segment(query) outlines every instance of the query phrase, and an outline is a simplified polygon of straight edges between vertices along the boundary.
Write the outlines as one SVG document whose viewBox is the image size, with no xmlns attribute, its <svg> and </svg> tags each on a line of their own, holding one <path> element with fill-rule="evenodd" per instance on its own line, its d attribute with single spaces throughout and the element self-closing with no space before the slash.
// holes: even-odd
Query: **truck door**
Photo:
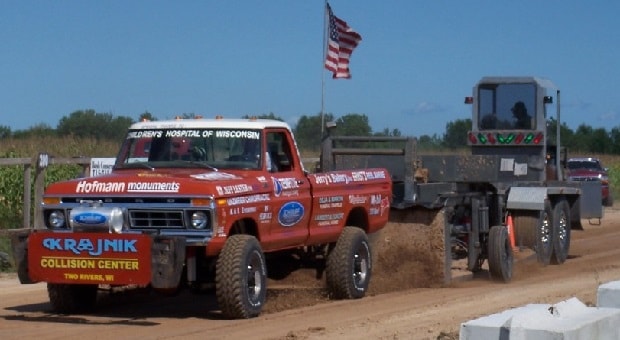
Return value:
<svg viewBox="0 0 620 340">
<path fill-rule="evenodd" d="M 308 234 L 308 226 L 310 215 L 311 199 L 310 184 L 306 177 L 303 169 L 291 135 L 286 129 L 274 129 L 267 132 L 265 140 L 265 167 L 269 174 L 268 180 L 272 186 L 271 220 L 268 238 L 274 247 L 282 247 L 299 245 L 306 241 Z"/>
</svg>

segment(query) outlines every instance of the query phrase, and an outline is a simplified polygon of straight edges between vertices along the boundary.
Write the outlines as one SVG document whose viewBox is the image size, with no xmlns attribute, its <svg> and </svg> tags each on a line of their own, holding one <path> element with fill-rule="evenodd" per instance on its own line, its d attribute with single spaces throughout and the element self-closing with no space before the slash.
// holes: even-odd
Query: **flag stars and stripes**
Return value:
<svg viewBox="0 0 620 340">
<path fill-rule="evenodd" d="M 362 39 L 361 35 L 355 31 L 343 20 L 334 15 L 330 5 L 327 4 L 329 31 L 329 38 L 325 62 L 325 68 L 333 73 L 333 78 L 343 78 L 347 79 L 351 77 L 349 69 L 349 62 L 352 53 Z"/>
</svg>

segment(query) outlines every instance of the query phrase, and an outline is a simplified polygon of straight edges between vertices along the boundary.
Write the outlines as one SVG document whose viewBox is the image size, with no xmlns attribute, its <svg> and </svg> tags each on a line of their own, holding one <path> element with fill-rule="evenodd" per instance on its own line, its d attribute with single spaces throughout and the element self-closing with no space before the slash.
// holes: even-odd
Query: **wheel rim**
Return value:
<svg viewBox="0 0 620 340">
<path fill-rule="evenodd" d="M 564 211 L 563 210 L 560 214 L 560 218 L 558 222 L 558 235 L 559 240 L 562 245 L 566 244 L 568 237 L 568 220 L 566 215 Z"/>
<path fill-rule="evenodd" d="M 254 302 L 258 301 L 263 288 L 262 271 L 262 262 L 259 253 L 253 252 L 249 262 L 247 266 L 247 287 L 249 298 Z"/>
<path fill-rule="evenodd" d="M 539 237 L 542 244 L 546 247 L 550 246 L 551 235 L 552 231 L 551 222 L 548 214 L 545 212 L 542 222 L 539 227 L 540 231 Z"/>
<path fill-rule="evenodd" d="M 370 256 L 369 251 L 367 246 L 364 242 L 358 248 L 354 255 L 353 270 L 353 276 L 354 282 L 356 286 L 363 286 L 368 276 L 369 270 Z"/>
</svg>

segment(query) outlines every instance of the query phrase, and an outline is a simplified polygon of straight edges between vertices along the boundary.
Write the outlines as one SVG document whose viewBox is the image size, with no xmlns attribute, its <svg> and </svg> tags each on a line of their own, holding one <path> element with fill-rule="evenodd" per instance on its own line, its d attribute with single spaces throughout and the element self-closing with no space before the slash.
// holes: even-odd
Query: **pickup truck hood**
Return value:
<svg viewBox="0 0 620 340">
<path fill-rule="evenodd" d="M 212 195 L 218 197 L 226 197 L 267 192 L 269 188 L 269 181 L 264 177 L 244 171 L 235 172 L 219 171 L 213 171 L 206 169 L 177 169 L 133 170 L 116 171 L 108 175 L 75 179 L 52 184 L 47 187 L 45 195 L 50 196 L 69 195 L 73 196 L 132 195 L 146 196 L 179 195 L 197 196 Z"/>
</svg>

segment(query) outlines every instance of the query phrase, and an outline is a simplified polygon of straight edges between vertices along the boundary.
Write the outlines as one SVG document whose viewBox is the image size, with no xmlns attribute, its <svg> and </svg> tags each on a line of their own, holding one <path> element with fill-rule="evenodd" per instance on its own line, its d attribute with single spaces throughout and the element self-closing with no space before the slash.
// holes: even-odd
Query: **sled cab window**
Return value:
<svg viewBox="0 0 620 340">
<path fill-rule="evenodd" d="M 506 84 L 481 84 L 478 90 L 478 126 L 480 130 L 528 130 L 535 129 L 536 95 L 536 86 L 532 83 L 510 83 Z"/>
</svg>

